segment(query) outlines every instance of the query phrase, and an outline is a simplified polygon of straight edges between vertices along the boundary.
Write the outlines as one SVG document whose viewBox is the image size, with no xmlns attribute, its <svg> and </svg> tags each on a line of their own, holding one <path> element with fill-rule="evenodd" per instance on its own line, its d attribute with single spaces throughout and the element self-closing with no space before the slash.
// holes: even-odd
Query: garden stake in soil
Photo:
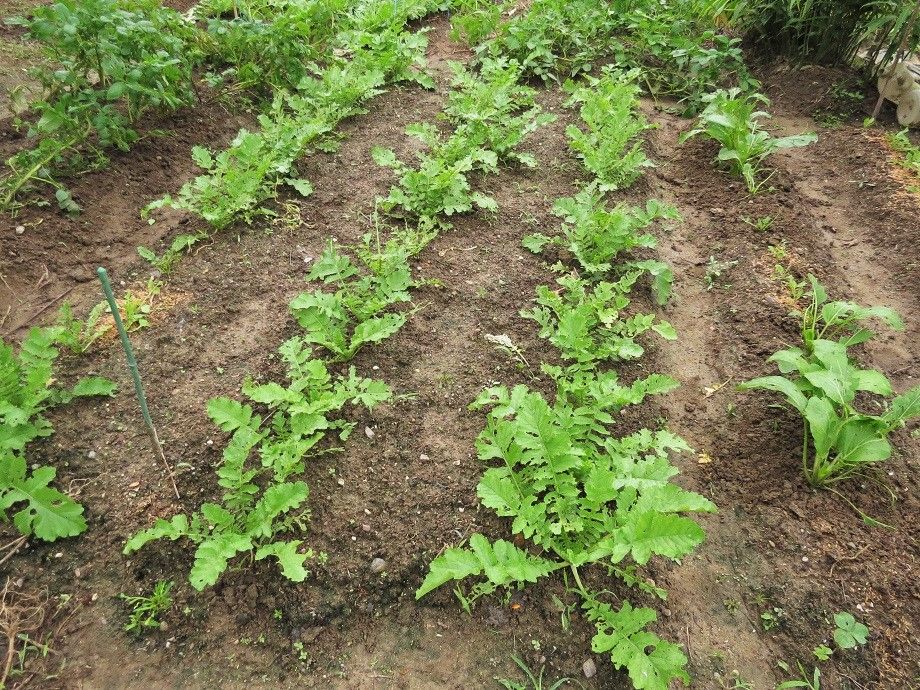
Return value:
<svg viewBox="0 0 920 690">
<path fill-rule="evenodd" d="M 97 271 L 106 298 L 109 304 L 116 328 L 119 334 L 133 381 L 136 394 L 147 429 L 156 454 L 161 458 L 173 487 L 176 497 L 180 498 L 173 473 L 164 453 L 149 412 L 134 352 L 124 325 L 114 296 L 106 269 L 100 266 Z"/>
</svg>

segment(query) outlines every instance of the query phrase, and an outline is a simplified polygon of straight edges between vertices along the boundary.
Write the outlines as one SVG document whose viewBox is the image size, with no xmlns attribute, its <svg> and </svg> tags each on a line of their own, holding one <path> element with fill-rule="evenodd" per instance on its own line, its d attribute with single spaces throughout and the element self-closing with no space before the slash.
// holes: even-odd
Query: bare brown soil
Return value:
<svg viewBox="0 0 920 690">
<path fill-rule="evenodd" d="M 548 88 L 540 102 L 561 118 L 534 135 L 527 146 L 541 162 L 537 170 L 508 170 L 479 183 L 500 202 L 497 216 L 465 216 L 421 253 L 414 270 L 431 283 L 414 295 L 420 309 L 398 335 L 357 355 L 355 367 L 414 397 L 374 410 L 348 413 L 359 426 L 343 452 L 320 459 L 307 469 L 312 515 L 307 542 L 330 557 L 303 585 L 293 585 L 265 564 L 228 573 L 214 589 L 198 595 L 185 582 L 191 551 L 182 544 L 157 544 L 126 560 L 120 552 L 126 538 L 158 517 L 193 509 L 216 493 L 212 474 L 224 436 L 205 417 L 207 399 L 236 392 L 244 378 L 279 374 L 272 352 L 295 330 L 286 305 L 305 285 L 304 274 L 329 237 L 353 244 L 367 231 L 374 198 L 388 190 L 391 174 L 371 161 L 370 147 L 382 143 L 409 157 L 416 144 L 402 133 L 406 123 L 432 120 L 443 105 L 446 59 L 466 59 L 439 17 L 432 23 L 431 62 L 441 80 L 436 92 L 400 88 L 373 101 L 368 114 L 343 123 L 344 143 L 336 154 L 314 154 L 302 167 L 317 191 L 307 200 L 284 199 L 283 222 L 221 234 L 183 260 L 167 279 L 165 293 L 184 296 L 134 339 L 151 404 L 183 497 L 177 502 L 146 441 L 120 350 L 105 346 L 61 363 L 63 379 L 94 371 L 117 379 L 123 393 L 103 406 L 86 400 L 53 412 L 54 437 L 32 448 L 35 461 L 52 463 L 87 509 L 91 528 L 80 538 L 50 545 L 33 544 L 2 566 L 22 592 L 69 593 L 80 606 L 53 643 L 53 653 L 29 687 L 94 688 L 465 688 L 496 687 L 492 676 L 516 676 L 512 652 L 553 678 L 570 675 L 586 687 L 626 688 L 629 684 L 599 656 L 594 680 L 582 676 L 592 633 L 576 614 L 566 631 L 553 598 L 574 602 L 560 584 L 535 586 L 513 598 L 484 601 L 467 617 L 446 588 L 417 604 L 412 597 L 433 555 L 476 531 L 507 538 L 509 526 L 478 507 L 475 488 L 482 471 L 473 447 L 483 419 L 465 407 L 485 385 L 498 382 L 549 388 L 485 342 L 484 334 L 508 334 L 533 364 L 554 356 L 518 312 L 552 274 L 519 243 L 525 233 L 553 230 L 552 200 L 575 191 L 582 168 L 566 148 L 561 94 Z M 732 687 L 732 671 L 762 690 L 785 678 L 775 662 L 812 661 L 811 649 L 831 635 L 833 613 L 849 610 L 872 628 L 868 647 L 836 655 L 823 666 L 824 687 L 844 690 L 920 688 L 920 612 L 917 455 L 920 441 L 904 430 L 893 438 L 897 451 L 874 482 L 852 482 L 840 488 L 858 507 L 894 529 L 868 527 L 840 496 L 807 488 L 799 467 L 800 423 L 768 396 L 737 393 L 734 384 L 769 371 L 765 358 L 797 334 L 769 247 L 785 243 L 794 273 L 814 272 L 837 297 L 897 308 L 909 324 L 906 332 L 882 336 L 859 353 L 865 364 L 887 371 L 899 392 L 915 384 L 920 371 L 920 226 L 917 200 L 895 179 L 889 150 L 854 117 L 834 129 L 821 129 L 819 144 L 775 156 L 774 191 L 750 197 L 740 183 L 710 165 L 716 150 L 703 140 L 676 145 L 688 122 L 648 103 L 649 155 L 659 164 L 623 197 L 638 204 L 653 195 L 677 205 L 684 219 L 661 237 L 661 255 L 674 266 L 676 298 L 665 310 L 681 337 L 621 373 L 626 379 L 657 370 L 680 379 L 682 389 L 622 421 L 624 430 L 663 418 L 699 452 L 679 459 L 684 484 L 714 499 L 721 512 L 704 520 L 708 542 L 680 566 L 653 566 L 649 574 L 670 592 L 658 631 L 686 647 L 696 688 Z M 86 211 L 74 221 L 45 208 L 2 221 L 0 260 L 0 330 L 21 337 L 24 325 L 50 318 L 60 294 L 84 309 L 99 301 L 92 271 L 102 262 L 127 286 L 150 273 L 134 248 L 156 246 L 197 223 L 174 213 L 151 227 L 137 215 L 141 206 L 195 174 L 188 153 L 192 144 L 222 145 L 249 116 L 232 114 L 215 100 L 152 125 L 171 134 L 148 138 L 105 170 L 74 181 L 74 193 Z M 779 130 L 814 129 L 815 98 L 840 75 L 814 70 L 808 76 L 769 70 L 762 74 Z M 176 603 L 162 630 L 137 641 L 122 631 L 127 611 L 117 594 L 148 592 L 158 579 L 175 580 Z M 709 257 L 732 264 L 706 289 Z M 762 234 L 741 220 L 770 215 L 774 224 Z M 778 608 L 778 627 L 765 632 L 760 614 Z M 598 571 L 591 584 L 620 591 Z M 384 558 L 384 572 L 371 573 L 372 559 Z"/>
</svg>

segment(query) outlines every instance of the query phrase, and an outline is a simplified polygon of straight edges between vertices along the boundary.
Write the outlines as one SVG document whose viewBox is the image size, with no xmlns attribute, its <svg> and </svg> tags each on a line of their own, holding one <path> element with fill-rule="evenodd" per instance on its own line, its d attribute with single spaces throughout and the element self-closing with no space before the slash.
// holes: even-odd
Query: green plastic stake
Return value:
<svg viewBox="0 0 920 690">
<path fill-rule="evenodd" d="M 99 278 L 119 335 L 133 381 L 136 395 L 154 450 L 164 464 L 173 487 L 176 497 L 180 497 L 172 470 L 165 456 L 149 411 L 135 355 L 121 316 L 106 269 L 100 266 L 96 271 Z"/>
</svg>

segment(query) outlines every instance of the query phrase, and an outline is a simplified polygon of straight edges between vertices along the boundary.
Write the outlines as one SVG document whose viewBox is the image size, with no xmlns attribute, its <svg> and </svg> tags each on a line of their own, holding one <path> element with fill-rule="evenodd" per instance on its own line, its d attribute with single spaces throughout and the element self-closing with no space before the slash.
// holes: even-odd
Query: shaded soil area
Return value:
<svg viewBox="0 0 920 690">
<path fill-rule="evenodd" d="M 540 94 L 544 108 L 560 119 L 536 133 L 526 146 L 540 161 L 537 170 L 506 170 L 476 186 L 495 195 L 501 211 L 459 218 L 413 264 L 426 285 L 413 294 L 418 310 L 399 334 L 376 347 L 363 349 L 352 364 L 407 397 L 373 411 L 348 409 L 348 418 L 358 425 L 343 452 L 315 459 L 305 473 L 311 488 L 309 532 L 303 538 L 327 560 L 300 586 L 286 581 L 264 562 L 227 574 L 215 588 L 196 594 L 185 581 L 192 551 L 182 543 L 157 543 L 128 559 L 120 555 L 125 539 L 157 518 L 195 509 L 218 493 L 213 473 L 225 437 L 205 417 L 206 400 L 217 395 L 234 395 L 247 375 L 258 379 L 280 376 L 274 351 L 295 330 L 286 304 L 307 285 L 303 278 L 331 236 L 347 244 L 371 229 L 373 198 L 385 194 L 392 179 L 369 156 L 374 144 L 391 146 L 404 160 L 416 149 L 402 131 L 407 123 L 435 119 L 446 91 L 446 60 L 467 57 L 448 39 L 443 18 L 432 21 L 430 59 L 440 87 L 433 93 L 407 87 L 374 99 L 367 115 L 342 123 L 343 143 L 336 154 L 316 154 L 302 168 L 316 192 L 309 199 L 283 199 L 272 225 L 220 234 L 181 261 L 165 286 L 173 306 L 133 337 L 148 393 L 183 498 L 176 502 L 139 422 L 122 353 L 100 346 L 81 358 L 62 361 L 61 378 L 92 372 L 114 377 L 123 391 L 115 400 L 62 407 L 51 414 L 55 436 L 30 448 L 33 460 L 57 466 L 60 483 L 86 505 L 91 528 L 80 539 L 28 547 L 2 566 L 20 590 L 71 594 L 74 609 L 33 687 L 479 688 L 495 686 L 494 676 L 519 677 L 509 657 L 515 654 L 551 678 L 576 677 L 586 687 L 629 688 L 608 660 L 590 655 L 591 629 L 563 607 L 576 601 L 558 581 L 480 602 L 469 617 L 446 588 L 416 604 L 412 596 L 433 556 L 477 531 L 508 538 L 508 525 L 479 508 L 475 491 L 483 467 L 474 455 L 483 417 L 465 408 L 485 385 L 524 383 L 549 393 L 548 381 L 519 366 L 485 340 L 486 333 L 509 335 L 533 363 L 556 356 L 517 313 L 552 276 L 541 260 L 520 247 L 521 237 L 558 226 L 549 209 L 556 198 L 574 193 L 583 167 L 566 149 L 563 98 L 554 88 Z M 813 271 L 836 297 L 891 306 L 903 313 L 908 331 L 882 336 L 859 353 L 864 363 L 888 372 L 897 391 L 917 382 L 920 316 L 917 198 L 904 194 L 893 174 L 889 152 L 878 137 L 865 133 L 856 119 L 820 131 L 820 143 L 776 156 L 775 191 L 750 197 L 741 184 L 713 168 L 714 147 L 702 140 L 676 145 L 688 122 L 646 104 L 648 118 L 660 126 L 649 134 L 648 154 L 659 164 L 622 197 L 634 204 L 653 196 L 676 204 L 684 220 L 662 234 L 660 255 L 674 265 L 676 299 L 664 309 L 681 338 L 668 344 L 649 343 L 649 357 L 621 372 L 625 381 L 656 370 L 679 378 L 683 388 L 625 417 L 624 433 L 662 417 L 699 452 L 679 459 L 684 485 L 713 498 L 721 512 L 704 520 L 708 541 L 677 566 L 652 565 L 648 574 L 670 591 L 656 630 L 686 647 L 696 688 L 732 688 L 733 677 L 770 689 L 784 677 L 775 661 L 812 661 L 812 649 L 832 633 L 831 615 L 849 610 L 871 627 L 870 645 L 838 655 L 822 667 L 828 689 L 908 688 L 920 683 L 916 457 L 920 442 L 906 430 L 892 438 L 897 451 L 874 481 L 848 483 L 840 491 L 860 509 L 895 529 L 869 528 L 839 495 L 809 490 L 799 468 L 800 422 L 766 395 L 738 394 L 734 384 L 769 371 L 764 359 L 795 338 L 797 326 L 783 287 L 773 276 L 778 261 L 799 277 Z M 4 330 L 16 330 L 59 293 L 87 308 L 94 302 L 93 268 L 104 259 L 119 280 L 145 279 L 148 269 L 134 252 L 138 244 L 157 247 L 192 223 L 176 213 L 149 227 L 137 210 L 162 192 L 173 191 L 192 174 L 191 144 L 220 146 L 247 119 L 224 111 L 218 102 L 179 115 L 161 125 L 174 135 L 147 139 L 105 171 L 76 180 L 75 193 L 86 211 L 77 221 L 32 209 L 3 224 Z M 175 580 L 175 603 L 162 628 L 138 641 L 123 632 L 127 608 L 117 595 L 148 593 L 157 580 Z M 814 128 L 812 99 L 802 99 L 797 74 L 765 72 L 777 124 L 785 133 Z M 590 573 L 592 586 L 624 593 L 615 581 Z M 743 221 L 771 216 L 773 225 L 762 233 Z M 17 236 L 6 223 L 45 222 Z M 598 676 L 584 679 L 584 661 L 595 661 Z M 763 613 L 776 617 L 776 625 L 765 631 Z"/>
</svg>

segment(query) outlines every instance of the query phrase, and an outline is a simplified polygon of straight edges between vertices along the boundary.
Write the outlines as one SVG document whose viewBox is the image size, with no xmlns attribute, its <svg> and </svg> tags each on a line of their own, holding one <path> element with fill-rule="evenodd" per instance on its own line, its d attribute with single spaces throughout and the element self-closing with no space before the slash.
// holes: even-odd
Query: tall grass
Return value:
<svg viewBox="0 0 920 690">
<path fill-rule="evenodd" d="M 892 61 L 905 43 L 909 50 L 916 49 L 920 36 L 911 20 L 919 0 L 874 0 L 869 2 L 854 0 L 746 0 L 744 7 L 736 8 L 742 16 L 741 23 L 758 45 L 769 53 L 784 55 L 796 61 L 828 65 L 852 63 L 863 48 L 869 55 L 869 72 L 873 74 Z"/>
</svg>

